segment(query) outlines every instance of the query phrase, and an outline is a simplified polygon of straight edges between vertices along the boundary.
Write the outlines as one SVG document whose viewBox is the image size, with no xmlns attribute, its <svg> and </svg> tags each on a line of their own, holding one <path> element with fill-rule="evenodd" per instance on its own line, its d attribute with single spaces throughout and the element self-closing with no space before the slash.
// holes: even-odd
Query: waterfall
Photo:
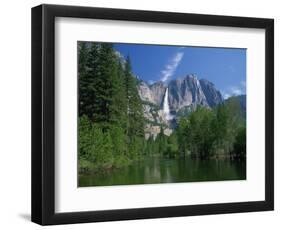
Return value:
<svg viewBox="0 0 281 230">
<path fill-rule="evenodd" d="M 163 109 L 166 119 L 167 120 L 171 120 L 172 118 L 171 113 L 170 115 L 170 110 L 169 106 L 168 97 L 169 96 L 168 87 L 167 87 L 165 92 L 164 99 Z"/>
</svg>

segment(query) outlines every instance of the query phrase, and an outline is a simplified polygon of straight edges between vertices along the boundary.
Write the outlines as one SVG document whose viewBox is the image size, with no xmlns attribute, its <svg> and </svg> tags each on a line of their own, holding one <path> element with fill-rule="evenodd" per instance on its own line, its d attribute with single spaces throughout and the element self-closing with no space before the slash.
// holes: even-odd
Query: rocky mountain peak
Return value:
<svg viewBox="0 0 281 230">
<path fill-rule="evenodd" d="M 138 86 L 139 93 L 142 100 L 149 102 L 161 107 L 163 106 L 164 96 L 167 87 L 169 91 L 169 97 L 168 99 L 171 111 L 177 111 L 183 107 L 188 106 L 192 104 L 205 106 L 208 107 L 213 107 L 223 102 L 223 98 L 220 92 L 216 89 L 214 84 L 206 79 L 202 79 L 198 80 L 197 76 L 194 74 L 190 74 L 183 77 L 172 80 L 167 84 L 160 81 L 150 85 L 143 81 L 140 82 Z"/>
<path fill-rule="evenodd" d="M 213 83 L 205 79 L 200 79 L 200 84 L 203 91 L 205 95 L 205 97 L 209 106 L 212 107 L 213 107 L 223 102 L 223 98 L 221 94 L 215 87 Z"/>
<path fill-rule="evenodd" d="M 169 100 L 171 108 L 171 110 L 176 111 L 177 111 L 183 107 L 188 106 L 192 104 L 199 104 L 205 106 L 209 106 L 206 99 L 205 95 L 201 87 L 200 82 L 195 75 L 191 74 L 193 75 L 187 75 L 183 78 L 175 79 L 177 80 L 172 80 L 169 84 Z"/>
<path fill-rule="evenodd" d="M 142 100 L 145 101 L 152 103 L 156 105 L 160 106 L 163 100 L 164 94 L 167 86 L 162 82 L 160 81 L 155 83 L 151 85 L 143 81 L 138 84 L 138 88 L 139 94 Z"/>
<path fill-rule="evenodd" d="M 143 81 L 139 81 L 138 88 L 139 94 L 144 104 L 144 114 L 149 123 L 146 134 L 150 130 L 154 137 L 158 135 L 153 132 L 160 131 L 159 127 L 164 124 L 167 128 L 166 132 L 174 121 L 167 119 L 167 112 L 164 108 L 167 110 L 167 97 L 164 106 L 165 92 L 168 96 L 168 106 L 169 114 L 177 120 L 177 114 L 185 114 L 186 112 L 194 110 L 198 105 L 212 108 L 223 102 L 223 98 L 220 92 L 216 89 L 214 84 L 208 80 L 202 79 L 199 80 L 195 74 L 190 74 L 183 77 L 172 80 L 167 84 L 160 81 L 150 85 Z"/>
</svg>

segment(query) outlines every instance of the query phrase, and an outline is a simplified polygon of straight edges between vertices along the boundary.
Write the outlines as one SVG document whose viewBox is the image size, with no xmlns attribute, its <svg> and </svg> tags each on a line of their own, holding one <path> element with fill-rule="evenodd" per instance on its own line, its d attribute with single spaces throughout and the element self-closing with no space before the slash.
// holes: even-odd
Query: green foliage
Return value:
<svg viewBox="0 0 281 230">
<path fill-rule="evenodd" d="M 212 110 L 205 108 L 201 107 L 203 108 L 199 108 L 194 112 L 190 115 L 189 122 L 188 130 L 190 143 L 189 142 L 191 152 L 201 158 L 207 158 L 211 156 L 213 152 L 212 145 L 214 141 L 213 124 L 215 118 L 214 113 Z"/>
<path fill-rule="evenodd" d="M 233 153 L 237 158 L 245 157 L 246 147 L 245 121 L 237 100 L 232 100 L 225 104 L 219 105 L 216 109 L 212 110 L 207 108 L 199 107 L 187 117 L 182 117 L 179 121 L 179 125 L 177 129 L 177 135 L 179 146 L 179 152 L 184 155 L 189 154 L 195 157 L 207 159 L 215 156 L 224 156 L 232 157 Z"/>
<path fill-rule="evenodd" d="M 79 94 L 79 162 L 81 171 L 96 171 L 102 169 L 117 168 L 139 158 L 143 153 L 144 135 L 144 123 L 142 103 L 137 90 L 137 81 L 131 70 L 131 66 L 129 56 L 125 63 L 119 56 L 113 48 L 113 45 L 109 43 L 100 43 L 78 42 L 78 56 Z"/>
<path fill-rule="evenodd" d="M 178 143 L 180 143 L 178 147 L 179 151 L 180 154 L 184 156 L 188 154 L 190 149 L 190 126 L 189 128 L 190 123 L 188 119 L 186 118 L 180 118 L 179 123 L 176 134 L 177 134 Z"/>
<path fill-rule="evenodd" d="M 113 145 L 111 137 L 108 131 L 104 132 L 101 127 L 97 125 L 93 125 L 89 119 L 85 116 L 82 116 L 79 120 L 79 162 L 82 162 L 79 169 L 80 171 L 97 170 L 101 168 L 111 168 L 113 164 Z"/>
<path fill-rule="evenodd" d="M 86 159 L 84 160 L 90 159 L 91 145 L 91 141 L 93 138 L 92 131 L 91 133 L 92 126 L 90 121 L 87 116 L 86 117 L 85 115 L 81 117 L 80 116 L 78 125 L 79 129 L 79 160 Z"/>
<path fill-rule="evenodd" d="M 133 138 L 132 139 L 133 141 L 135 136 L 140 137 L 144 137 L 144 122 L 143 111 L 142 102 L 138 93 L 137 86 L 137 80 L 133 75 L 131 69 L 131 64 L 130 59 L 128 56 L 125 66 L 125 81 L 126 83 L 127 101 L 128 125 L 128 136 Z"/>
<path fill-rule="evenodd" d="M 160 132 L 155 139 L 151 136 L 149 137 L 147 141 L 145 141 L 144 152 L 145 155 L 156 156 L 158 156 L 168 158 L 172 158 L 179 157 L 179 148 L 177 136 L 176 132 L 174 132 L 169 136 L 165 135 L 164 133 L 164 129 L 162 126 Z"/>
<path fill-rule="evenodd" d="M 167 144 L 166 151 L 164 153 L 165 156 L 169 158 L 172 158 L 179 157 L 179 148 L 178 143 L 177 136 L 176 132 L 172 133 L 167 139 Z"/>
<path fill-rule="evenodd" d="M 158 144 L 159 149 L 159 153 L 161 154 L 165 153 L 165 152 L 167 148 L 167 138 L 165 134 L 164 133 L 163 127 L 161 127 L 160 133 L 158 135 L 156 139 L 156 141 Z"/>
<path fill-rule="evenodd" d="M 158 142 L 154 140 L 152 136 L 150 136 L 146 142 L 144 143 L 146 143 L 145 148 L 145 152 L 144 150 L 145 155 L 147 155 L 151 156 L 159 154 L 159 144 Z"/>
<path fill-rule="evenodd" d="M 245 158 L 246 156 L 246 127 L 241 127 L 238 131 L 235 139 L 233 152 L 234 156 L 234 157 L 239 158 Z"/>
</svg>

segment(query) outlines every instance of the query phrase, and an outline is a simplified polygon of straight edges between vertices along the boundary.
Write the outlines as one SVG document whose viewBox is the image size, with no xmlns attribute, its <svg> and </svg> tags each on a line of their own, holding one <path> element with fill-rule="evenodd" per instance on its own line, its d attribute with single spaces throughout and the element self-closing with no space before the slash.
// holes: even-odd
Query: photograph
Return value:
<svg viewBox="0 0 281 230">
<path fill-rule="evenodd" d="M 78 102 L 78 187 L 98 186 L 193 182 L 237 180 L 246 180 L 246 59 L 247 49 L 241 48 L 205 47 L 141 44 L 110 43 L 91 41 L 77 41 Z"/>
<path fill-rule="evenodd" d="M 159 9 L 159 5 L 150 1 L 146 8 L 141 9 L 128 6 L 124 8 L 43 4 L 31 8 L 31 96 L 31 120 L 31 163 L 31 221 L 41 225 L 75 224 L 161 218 L 188 217 L 208 215 L 242 213 L 258 212 L 274 210 L 274 136 L 276 123 L 274 117 L 274 88 L 274 17 L 253 11 L 248 15 L 242 12 L 239 17 L 235 10 L 218 15 L 203 14 L 195 9 L 189 11 L 181 7 L 179 11 Z M 8 101 L 18 113 L 18 104 Z M 268 226 L 268 221 L 263 221 L 256 226 Z M 249 220 L 247 225 L 252 226 L 253 221 Z M 254 220 L 258 216 L 253 213 Z"/>
</svg>

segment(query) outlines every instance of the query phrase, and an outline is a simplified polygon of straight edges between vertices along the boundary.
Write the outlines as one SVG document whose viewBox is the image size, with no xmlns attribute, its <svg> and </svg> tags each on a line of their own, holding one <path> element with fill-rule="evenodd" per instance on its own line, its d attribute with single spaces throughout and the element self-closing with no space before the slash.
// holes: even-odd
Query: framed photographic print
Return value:
<svg viewBox="0 0 281 230">
<path fill-rule="evenodd" d="M 40 5 L 32 9 L 32 221 L 42 225 L 169 217 L 273 210 L 274 202 L 274 21 L 270 19 L 159 12 L 70 6 Z"/>
</svg>

